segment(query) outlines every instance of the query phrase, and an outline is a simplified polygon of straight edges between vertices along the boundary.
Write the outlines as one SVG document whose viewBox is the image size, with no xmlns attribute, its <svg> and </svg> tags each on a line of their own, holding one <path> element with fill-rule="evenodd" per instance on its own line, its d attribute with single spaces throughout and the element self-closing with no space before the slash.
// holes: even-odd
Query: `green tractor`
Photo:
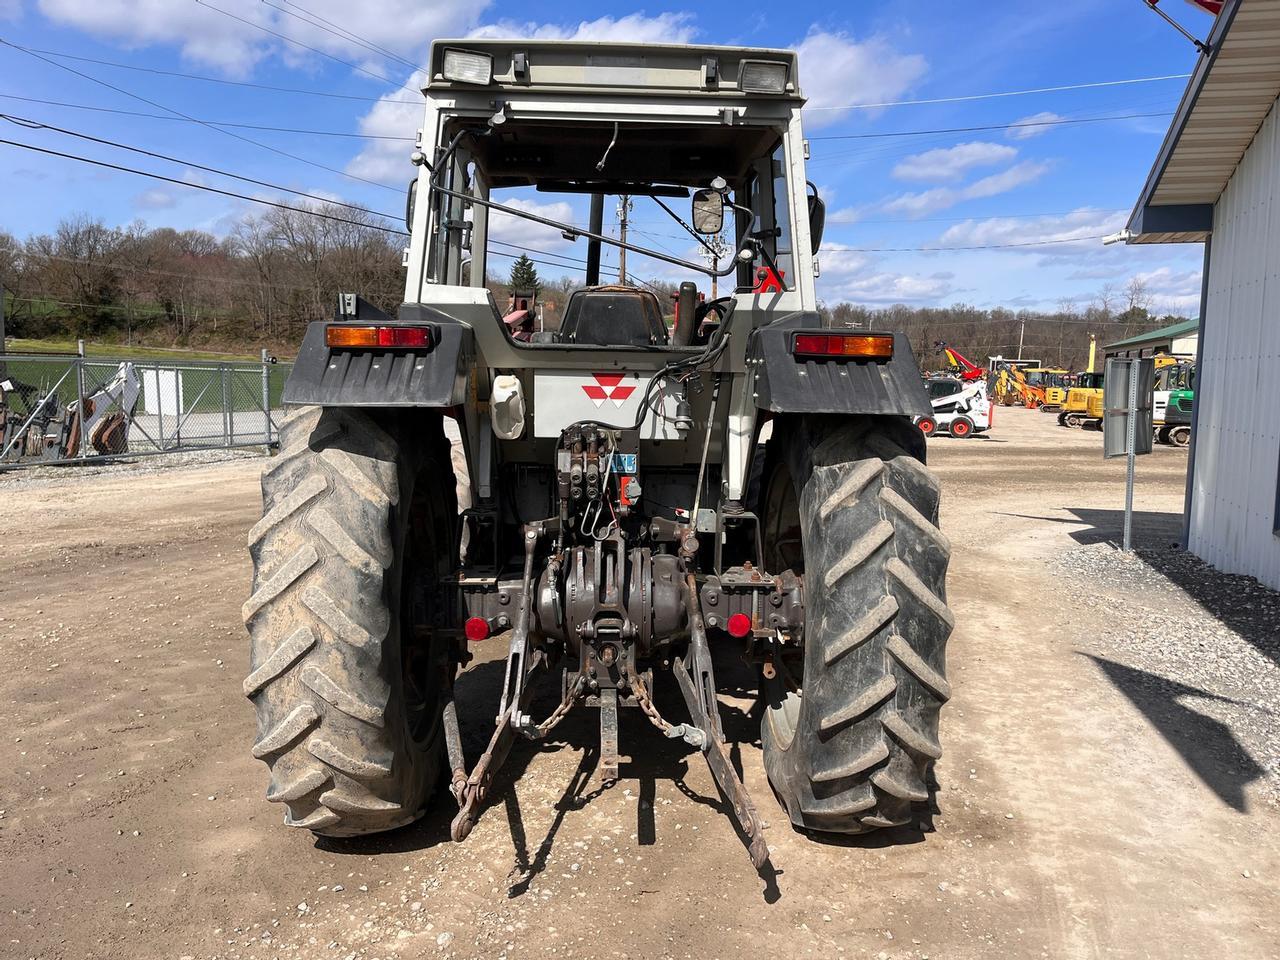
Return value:
<svg viewBox="0 0 1280 960">
<path fill-rule="evenodd" d="M 1181 447 L 1189 446 L 1191 435 L 1192 414 L 1194 401 L 1194 390 L 1185 388 L 1171 391 L 1164 415 L 1164 424 L 1157 429 L 1157 440 L 1161 443 Z"/>
</svg>

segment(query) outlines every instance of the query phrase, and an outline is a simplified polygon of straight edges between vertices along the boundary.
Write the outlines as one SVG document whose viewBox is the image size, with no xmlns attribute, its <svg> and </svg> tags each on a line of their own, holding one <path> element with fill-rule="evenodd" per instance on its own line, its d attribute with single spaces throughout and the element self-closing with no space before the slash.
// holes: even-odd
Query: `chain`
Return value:
<svg viewBox="0 0 1280 960">
<path fill-rule="evenodd" d="M 562 701 L 548 717 L 534 728 L 534 733 L 530 738 L 537 739 L 544 738 L 568 713 L 577 699 L 585 683 L 585 676 L 580 672 L 573 683 Z"/>
<path fill-rule="evenodd" d="M 627 670 L 627 677 L 639 706 L 653 725 L 665 733 L 672 729 L 672 725 L 662 717 L 654 705 L 642 679 L 632 666 L 628 665 Z"/>
</svg>

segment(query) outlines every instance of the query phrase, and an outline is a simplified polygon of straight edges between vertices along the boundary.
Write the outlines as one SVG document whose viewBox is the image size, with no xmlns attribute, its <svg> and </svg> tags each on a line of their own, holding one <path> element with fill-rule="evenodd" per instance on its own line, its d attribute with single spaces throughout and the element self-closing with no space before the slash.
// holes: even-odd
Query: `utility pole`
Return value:
<svg viewBox="0 0 1280 960">
<path fill-rule="evenodd" d="M 729 247 L 722 234 L 718 234 L 705 239 L 702 253 L 704 258 L 708 261 L 714 271 L 718 272 L 720 261 L 728 251 Z M 718 299 L 718 277 L 713 275 L 711 281 L 711 300 Z"/>
<path fill-rule="evenodd" d="M 625 245 L 627 238 L 628 217 L 633 205 L 630 197 L 622 194 L 619 199 L 618 212 L 620 227 L 620 241 Z M 619 247 L 619 283 L 625 285 L 627 281 L 626 266 L 626 247 Z"/>
<path fill-rule="evenodd" d="M 1020 320 L 1020 330 L 1017 356 L 1020 361 L 1023 355 L 1023 342 L 1025 330 L 1025 317 Z"/>
<path fill-rule="evenodd" d="M 0 279 L 0 377 L 7 375 L 7 362 L 3 359 L 6 349 L 5 308 L 6 294 L 2 279 Z"/>
</svg>

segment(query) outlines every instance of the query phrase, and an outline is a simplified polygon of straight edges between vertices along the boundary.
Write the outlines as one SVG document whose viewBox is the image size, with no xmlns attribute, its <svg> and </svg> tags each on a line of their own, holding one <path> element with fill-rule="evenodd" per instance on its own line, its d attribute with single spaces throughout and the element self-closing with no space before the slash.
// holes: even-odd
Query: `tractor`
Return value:
<svg viewBox="0 0 1280 960">
<path fill-rule="evenodd" d="M 805 173 L 801 80 L 795 53 L 782 49 L 474 39 L 435 42 L 425 71 L 423 116 L 407 203 L 404 301 L 391 316 L 352 293 L 340 295 L 334 320 L 309 324 L 286 388 L 280 450 L 263 473 L 263 515 L 248 534 L 254 579 L 242 611 L 251 639 L 251 671 L 243 686 L 258 715 L 252 754 L 269 767 L 268 800 L 282 804 L 286 824 L 336 838 L 386 831 L 414 821 L 445 794 L 453 797 L 452 838 L 463 841 L 482 816 L 504 759 L 518 739 L 543 740 L 570 710 L 598 710 L 600 779 L 619 778 L 619 710 L 634 709 L 660 734 L 703 755 L 758 869 L 769 859 L 760 816 L 726 748 L 711 648 L 754 665 L 767 781 L 797 830 L 848 835 L 916 822 L 939 754 L 939 710 L 950 694 L 943 651 L 953 623 L 944 585 L 951 544 L 939 527 L 939 487 L 912 419 L 931 410 L 908 340 L 900 333 L 830 327 L 820 318 L 814 289 L 826 207 Z M 583 271 L 556 331 L 505 322 L 485 281 L 499 261 L 538 242 Z M 482 754 L 465 755 L 455 682 L 486 642 L 507 651 Z M 664 218 L 685 246 L 658 250 L 605 228 L 604 207 L 614 203 Z M 680 279 L 676 324 L 640 277 L 647 264 Z M 556 691 L 559 705 L 540 717 L 530 713 L 535 685 Z M 618 275 L 604 280 L 605 251 L 616 252 Z M 674 682 L 675 710 L 653 691 Z"/>
</svg>

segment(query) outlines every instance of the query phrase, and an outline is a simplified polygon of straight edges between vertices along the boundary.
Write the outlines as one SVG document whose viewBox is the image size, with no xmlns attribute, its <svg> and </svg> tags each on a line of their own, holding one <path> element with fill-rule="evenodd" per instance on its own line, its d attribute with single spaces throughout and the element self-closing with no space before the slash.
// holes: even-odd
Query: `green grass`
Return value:
<svg viewBox="0 0 1280 960">
<path fill-rule="evenodd" d="M 91 358 L 201 360 L 239 360 L 258 361 L 261 355 L 248 353 L 242 354 L 222 353 L 175 348 L 162 348 L 119 344 L 85 343 L 86 356 Z M 75 339 L 27 339 L 9 338 L 6 343 L 8 351 L 32 353 L 40 352 L 76 354 L 77 344 Z"/>
</svg>

